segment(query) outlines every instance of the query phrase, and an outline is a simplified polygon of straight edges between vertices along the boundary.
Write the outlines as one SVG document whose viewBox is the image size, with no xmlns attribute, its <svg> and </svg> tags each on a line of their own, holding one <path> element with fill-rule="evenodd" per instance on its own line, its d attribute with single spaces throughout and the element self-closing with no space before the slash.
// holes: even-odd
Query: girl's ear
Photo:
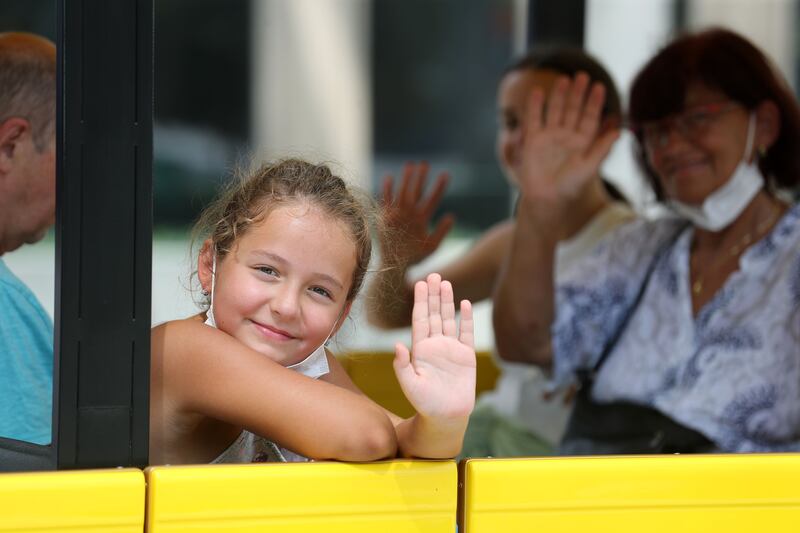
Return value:
<svg viewBox="0 0 800 533">
<path fill-rule="evenodd" d="M 210 292 L 212 288 L 212 282 L 214 258 L 214 246 L 211 239 L 206 239 L 201 248 L 198 258 L 198 278 L 200 282 L 202 290 L 206 292 Z"/>
<path fill-rule="evenodd" d="M 333 331 L 330 336 L 333 337 L 339 330 L 345 321 L 351 309 L 353 301 L 352 300 L 347 302 L 339 317 L 336 325 Z"/>
</svg>

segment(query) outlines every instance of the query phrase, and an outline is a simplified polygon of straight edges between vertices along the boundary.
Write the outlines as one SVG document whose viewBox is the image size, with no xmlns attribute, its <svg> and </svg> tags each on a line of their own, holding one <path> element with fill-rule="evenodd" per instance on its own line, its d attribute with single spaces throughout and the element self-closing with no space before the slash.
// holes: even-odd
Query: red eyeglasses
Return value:
<svg viewBox="0 0 800 533">
<path fill-rule="evenodd" d="M 705 134 L 712 123 L 722 113 L 741 107 L 738 103 L 731 101 L 713 103 L 695 106 L 663 119 L 644 122 L 637 128 L 641 136 L 646 149 L 663 148 L 668 143 L 670 133 L 673 129 L 689 140 L 694 140 Z"/>
</svg>

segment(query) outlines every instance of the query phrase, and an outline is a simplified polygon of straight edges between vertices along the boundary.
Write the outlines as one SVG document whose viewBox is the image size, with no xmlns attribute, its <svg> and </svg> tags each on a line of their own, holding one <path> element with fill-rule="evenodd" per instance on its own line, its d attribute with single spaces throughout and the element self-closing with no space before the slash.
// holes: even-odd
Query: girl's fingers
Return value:
<svg viewBox="0 0 800 533">
<path fill-rule="evenodd" d="M 578 125 L 578 131 L 588 139 L 593 139 L 597 132 L 601 119 L 602 109 L 605 99 L 605 89 L 603 85 L 599 83 L 595 83 L 592 87 Z"/>
<path fill-rule="evenodd" d="M 424 214 L 424 216 L 430 217 L 433 213 L 438 205 L 443 195 L 449 181 L 449 176 L 446 172 L 442 172 L 437 178 L 431 193 L 421 206 L 421 210 Z"/>
<path fill-rule="evenodd" d="M 388 206 L 392 204 L 393 196 L 393 178 L 391 175 L 387 175 L 383 181 L 382 193 L 383 203 L 384 206 Z"/>
<path fill-rule="evenodd" d="M 400 186 L 397 194 L 398 202 L 408 205 L 413 205 L 413 201 L 410 197 L 412 192 L 414 180 L 414 173 L 417 166 L 412 162 L 405 162 L 403 169 L 403 173 Z"/>
<path fill-rule="evenodd" d="M 452 214 L 445 214 L 438 222 L 433 232 L 430 236 L 428 241 L 431 249 L 436 250 L 443 239 L 452 228 L 454 226 L 455 218 Z"/>
<path fill-rule="evenodd" d="M 598 168 L 610 151 L 614 143 L 619 137 L 621 131 L 614 129 L 606 132 L 595 141 L 590 147 L 586 155 L 586 162 L 594 168 Z"/>
<path fill-rule="evenodd" d="M 428 337 L 430 332 L 428 301 L 428 285 L 426 281 L 419 281 L 415 284 L 414 291 L 414 304 L 412 312 L 412 346 L 416 346 L 416 343 Z"/>
<path fill-rule="evenodd" d="M 428 290 L 428 306 L 429 334 L 430 336 L 442 334 L 441 298 L 441 276 L 436 273 L 428 274 L 427 280 Z"/>
<path fill-rule="evenodd" d="M 529 98 L 525 119 L 522 124 L 523 130 L 523 139 L 531 139 L 535 137 L 542 128 L 543 120 L 543 112 L 545 98 L 544 93 L 541 88 L 536 87 L 532 89 L 530 99 Z"/>
<path fill-rule="evenodd" d="M 553 128 L 561 126 L 564 112 L 564 104 L 567 92 L 570 86 L 570 81 L 568 77 L 564 76 L 559 76 L 555 82 L 550 92 L 546 105 L 545 118 L 544 122 L 547 128 Z"/>
<path fill-rule="evenodd" d="M 474 334 L 473 330 L 474 328 L 471 303 L 467 300 L 462 300 L 460 303 L 460 309 L 461 315 L 459 337 L 459 341 L 474 350 Z"/>
<path fill-rule="evenodd" d="M 428 169 L 429 167 L 426 162 L 422 162 L 417 165 L 414 185 L 411 192 L 410 200 L 416 205 L 422 195 L 427 178 Z"/>
<path fill-rule="evenodd" d="M 395 357 L 393 363 L 396 372 L 399 373 L 404 371 L 411 363 L 411 355 L 409 350 L 403 343 L 399 342 L 395 344 Z"/>
<path fill-rule="evenodd" d="M 448 281 L 443 280 L 441 283 L 441 307 L 442 331 L 444 335 L 455 338 L 457 334 L 457 327 L 455 317 L 455 310 L 452 284 Z"/>
<path fill-rule="evenodd" d="M 578 72 L 575 77 L 571 85 L 567 98 L 563 122 L 563 126 L 572 131 L 577 125 L 583 108 L 587 90 L 590 80 L 589 76 L 584 72 Z"/>
</svg>

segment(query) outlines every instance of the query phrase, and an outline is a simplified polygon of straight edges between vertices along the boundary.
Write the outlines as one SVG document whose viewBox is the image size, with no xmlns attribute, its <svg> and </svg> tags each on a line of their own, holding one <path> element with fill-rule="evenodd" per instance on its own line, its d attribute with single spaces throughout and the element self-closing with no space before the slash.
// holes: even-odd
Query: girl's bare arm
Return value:
<svg viewBox="0 0 800 533">
<path fill-rule="evenodd" d="M 166 390 L 162 397 L 169 398 L 170 405 L 183 412 L 198 413 L 244 428 L 309 458 L 368 461 L 396 455 L 396 438 L 392 423 L 380 408 L 364 397 L 342 388 L 298 374 L 254 351 L 227 334 L 194 320 L 179 320 L 155 328 L 152 334 L 153 354 L 164 354 L 152 363 L 160 365 L 161 381 Z"/>
</svg>

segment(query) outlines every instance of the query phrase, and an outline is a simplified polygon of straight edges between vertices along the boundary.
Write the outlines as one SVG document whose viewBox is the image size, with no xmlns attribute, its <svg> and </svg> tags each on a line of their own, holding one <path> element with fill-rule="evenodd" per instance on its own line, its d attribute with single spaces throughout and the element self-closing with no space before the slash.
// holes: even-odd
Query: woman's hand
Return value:
<svg viewBox="0 0 800 533">
<path fill-rule="evenodd" d="M 432 232 L 428 230 L 433 214 L 438 206 L 448 182 L 449 176 L 445 173 L 439 174 L 431 192 L 427 197 L 423 196 L 428 170 L 427 162 L 416 164 L 409 162 L 404 165 L 402 180 L 395 195 L 393 176 L 386 176 L 383 185 L 383 202 L 384 220 L 389 228 L 394 234 L 390 241 L 392 250 L 384 250 L 384 254 L 389 254 L 404 266 L 420 262 L 436 249 L 454 224 L 454 217 L 448 213 L 441 218 Z"/>
<path fill-rule="evenodd" d="M 476 366 L 471 303 L 464 299 L 460 305 L 461 314 L 460 331 L 457 332 L 452 285 L 447 281 L 442 281 L 439 274 L 429 274 L 426 281 L 420 281 L 415 285 L 414 304 L 412 316 L 412 353 L 401 343 L 397 343 L 394 368 L 402 390 L 419 415 L 430 419 L 449 420 L 465 418 L 472 412 L 475 400 Z"/>
<path fill-rule="evenodd" d="M 578 197 L 588 181 L 597 174 L 600 165 L 609 152 L 619 133 L 615 127 L 599 134 L 606 89 L 599 83 L 590 84 L 589 76 L 581 71 L 572 80 L 563 75 L 555 82 L 545 105 L 545 94 L 537 87 L 532 92 L 523 126 L 522 155 L 517 171 L 523 196 L 538 201 L 561 205 Z"/>
</svg>

